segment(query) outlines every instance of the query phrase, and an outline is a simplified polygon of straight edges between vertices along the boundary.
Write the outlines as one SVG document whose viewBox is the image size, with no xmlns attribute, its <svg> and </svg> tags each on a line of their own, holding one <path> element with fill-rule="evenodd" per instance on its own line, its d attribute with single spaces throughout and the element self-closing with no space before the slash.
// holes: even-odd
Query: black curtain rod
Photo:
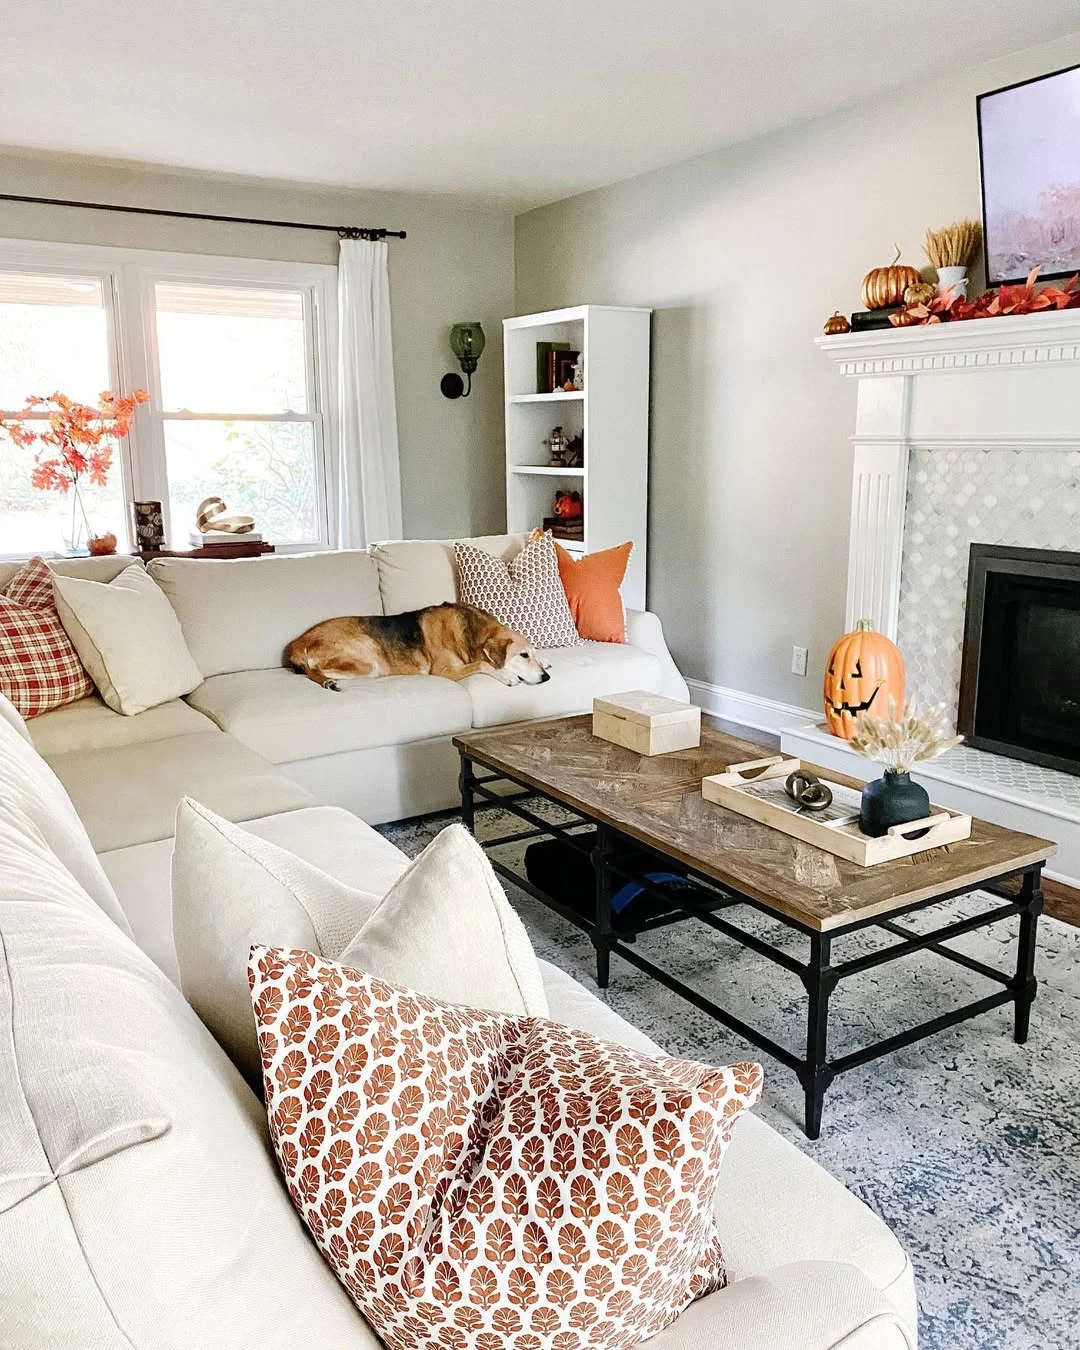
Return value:
<svg viewBox="0 0 1080 1350">
<path fill-rule="evenodd" d="M 0 193 L 0 200 L 21 203 L 108 211 L 121 213 L 281 228 L 311 230 L 336 233 L 340 238 L 378 240 L 386 238 L 406 238 L 406 232 L 377 227 L 342 226 L 235 216 L 61 199 Z"/>
</svg>

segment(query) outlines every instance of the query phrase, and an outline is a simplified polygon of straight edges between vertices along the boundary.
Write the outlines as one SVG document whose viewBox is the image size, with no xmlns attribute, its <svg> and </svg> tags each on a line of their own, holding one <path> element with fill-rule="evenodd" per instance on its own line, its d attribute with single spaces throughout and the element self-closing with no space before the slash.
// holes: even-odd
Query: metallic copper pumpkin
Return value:
<svg viewBox="0 0 1080 1350">
<path fill-rule="evenodd" d="M 850 332 L 850 324 L 847 318 L 837 311 L 827 320 L 824 326 L 824 333 L 829 336 L 845 334 Z"/>
<path fill-rule="evenodd" d="M 887 267 L 874 268 L 865 276 L 862 286 L 862 300 L 868 311 L 902 305 L 907 287 L 921 283 L 922 279 L 917 269 L 911 266 L 899 264 L 900 251 L 898 247 L 893 263 Z"/>
<path fill-rule="evenodd" d="M 925 281 L 921 281 L 907 286 L 903 297 L 905 305 L 909 306 L 928 303 L 937 293 L 936 288 L 933 284 Z"/>
</svg>

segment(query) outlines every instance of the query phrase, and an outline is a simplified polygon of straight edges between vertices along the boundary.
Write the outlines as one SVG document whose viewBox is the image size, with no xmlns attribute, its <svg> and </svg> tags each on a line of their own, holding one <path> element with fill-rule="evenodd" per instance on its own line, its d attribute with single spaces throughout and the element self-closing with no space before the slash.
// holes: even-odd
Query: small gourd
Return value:
<svg viewBox="0 0 1080 1350">
<path fill-rule="evenodd" d="M 862 286 L 862 299 L 866 309 L 871 310 L 898 306 L 903 303 L 906 289 L 921 282 L 920 272 L 912 266 L 899 264 L 900 250 L 898 246 L 893 262 L 889 266 L 875 268 L 866 274 Z"/>
<path fill-rule="evenodd" d="M 858 718 L 868 711 L 876 718 L 889 718 L 891 700 L 898 718 L 904 706 L 905 675 L 903 658 L 895 644 L 883 634 L 874 631 L 869 620 L 860 620 L 854 631 L 839 638 L 829 653 L 824 680 L 824 699 L 826 723 L 831 734 L 847 739 L 853 735 Z"/>
<path fill-rule="evenodd" d="M 850 332 L 850 324 L 847 318 L 837 311 L 827 320 L 824 326 L 824 333 L 828 336 L 841 335 Z"/>
<path fill-rule="evenodd" d="M 927 303 L 934 298 L 937 292 L 935 286 L 931 283 L 921 280 L 917 283 L 913 283 L 906 288 L 903 299 L 906 306 L 910 306 Z"/>
</svg>

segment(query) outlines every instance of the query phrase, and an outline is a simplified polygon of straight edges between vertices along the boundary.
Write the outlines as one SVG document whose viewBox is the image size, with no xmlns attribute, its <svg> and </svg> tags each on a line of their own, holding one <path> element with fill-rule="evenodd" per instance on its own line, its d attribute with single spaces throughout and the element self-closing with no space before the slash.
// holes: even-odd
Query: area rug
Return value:
<svg viewBox="0 0 1080 1350">
<path fill-rule="evenodd" d="M 540 956 L 572 974 L 672 1054 L 718 1063 L 758 1057 L 766 1068 L 761 1116 L 855 1192 L 891 1226 L 911 1256 L 916 1271 L 920 1310 L 919 1343 L 926 1350 L 1074 1350 L 1080 1343 L 1080 930 L 1047 918 L 1040 920 L 1037 968 L 1039 987 L 1027 1045 L 1013 1043 L 1011 1006 L 1004 1007 L 838 1077 L 826 1095 L 821 1139 L 811 1143 L 801 1131 L 802 1093 L 793 1074 L 616 956 L 609 991 L 596 991 L 593 947 L 584 934 L 516 887 L 506 887 Z M 805 997 L 794 976 L 716 933 L 688 922 L 638 938 L 640 952 L 781 1042 L 797 1047 L 805 1033 Z M 830 1012 L 830 1053 L 839 1055 L 988 993 L 987 981 L 929 952 L 919 952 L 889 966 L 841 983 Z M 957 939 L 956 948 L 1007 971 L 1015 960 L 1006 927 Z M 383 827 L 383 833 L 412 856 L 452 818 L 448 815 Z M 741 926 L 803 955 L 805 939 L 747 908 L 736 912 Z M 969 897 L 907 921 L 913 929 L 935 927 L 983 907 L 978 897 Z M 477 820 L 481 839 L 519 828 L 504 812 L 486 811 Z M 834 953 L 840 960 L 880 944 L 882 938 L 862 934 L 837 943 Z M 508 845 L 498 855 L 520 871 L 522 846 Z"/>
</svg>

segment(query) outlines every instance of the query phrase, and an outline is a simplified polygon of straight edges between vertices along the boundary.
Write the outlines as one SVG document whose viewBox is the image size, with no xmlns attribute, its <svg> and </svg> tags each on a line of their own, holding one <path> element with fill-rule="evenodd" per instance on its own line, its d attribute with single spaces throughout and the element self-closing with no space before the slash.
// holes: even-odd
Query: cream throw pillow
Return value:
<svg viewBox="0 0 1080 1350">
<path fill-rule="evenodd" d="M 356 965 L 379 977 L 398 981 L 433 997 L 507 1013 L 547 1015 L 540 970 L 524 927 L 510 906 L 482 850 L 460 825 L 443 830 L 382 898 L 348 886 L 309 863 L 227 821 L 188 797 L 178 807 L 172 869 L 173 932 L 182 992 L 250 1083 L 261 1087 L 261 1060 L 246 978 L 250 949 L 254 943 L 303 950 Z"/>
<path fill-rule="evenodd" d="M 130 716 L 189 693 L 202 683 L 202 676 L 190 654 L 173 607 L 143 567 L 133 564 L 108 583 L 55 574 L 53 580 L 57 608 L 64 628 L 105 703 L 116 712 Z"/>
<path fill-rule="evenodd" d="M 462 824 L 446 827 L 422 852 L 388 892 L 375 912 L 340 955 L 339 961 L 439 1000 L 514 1015 L 548 1016 L 548 1008 L 539 967 L 524 926 L 507 899 L 484 852 Z"/>
</svg>

